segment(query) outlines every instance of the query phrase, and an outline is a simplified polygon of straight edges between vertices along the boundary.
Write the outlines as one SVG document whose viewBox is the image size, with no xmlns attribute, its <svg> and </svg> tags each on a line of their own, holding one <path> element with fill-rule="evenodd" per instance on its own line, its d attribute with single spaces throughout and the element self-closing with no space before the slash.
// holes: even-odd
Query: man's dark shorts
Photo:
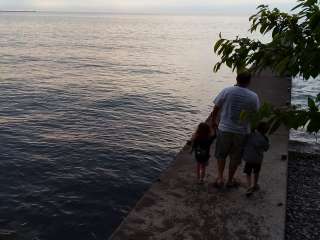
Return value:
<svg viewBox="0 0 320 240">
<path fill-rule="evenodd" d="M 242 156 L 243 152 L 243 149 L 248 135 L 221 131 L 218 131 L 217 137 L 216 141 L 215 156 L 218 160 L 222 160 L 226 159 L 229 154 L 230 158 L 230 165 L 237 166 L 241 163 Z"/>
<path fill-rule="evenodd" d="M 261 167 L 261 163 L 246 163 L 244 169 L 244 173 L 245 173 L 250 176 L 251 176 L 251 173 L 254 172 L 254 174 L 258 174 L 260 171 Z"/>
</svg>

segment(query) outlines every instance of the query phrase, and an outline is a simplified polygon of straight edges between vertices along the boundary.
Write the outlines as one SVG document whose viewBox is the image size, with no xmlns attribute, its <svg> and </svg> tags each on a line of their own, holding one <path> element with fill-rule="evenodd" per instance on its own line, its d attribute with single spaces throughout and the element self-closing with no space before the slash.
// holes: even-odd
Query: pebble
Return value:
<svg viewBox="0 0 320 240">
<path fill-rule="evenodd" d="M 320 186 L 319 182 L 320 170 L 320 155 L 314 154 L 309 154 L 297 152 L 289 152 L 288 171 L 288 186 L 287 207 L 286 240 L 300 240 L 304 239 L 309 240 L 320 240 Z"/>
</svg>

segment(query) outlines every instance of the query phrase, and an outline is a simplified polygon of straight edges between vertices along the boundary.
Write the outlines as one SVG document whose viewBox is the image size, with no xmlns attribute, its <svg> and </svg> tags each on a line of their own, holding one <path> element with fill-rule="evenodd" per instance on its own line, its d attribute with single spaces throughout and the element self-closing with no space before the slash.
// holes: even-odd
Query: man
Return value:
<svg viewBox="0 0 320 240">
<path fill-rule="evenodd" d="M 238 185 L 233 178 L 236 171 L 241 161 L 243 148 L 245 143 L 246 137 L 250 132 L 250 122 L 240 119 L 240 115 L 242 111 L 253 112 L 258 110 L 259 106 L 259 99 L 256 93 L 248 89 L 252 75 L 247 70 L 237 74 L 237 85 L 223 89 L 214 100 L 215 105 L 212 114 L 212 121 L 213 127 L 218 129 L 216 144 L 215 154 L 218 164 L 218 176 L 215 183 L 215 187 L 222 187 L 224 183 L 223 175 L 227 156 L 230 156 L 229 171 L 229 175 L 226 187 L 233 187 Z"/>
</svg>

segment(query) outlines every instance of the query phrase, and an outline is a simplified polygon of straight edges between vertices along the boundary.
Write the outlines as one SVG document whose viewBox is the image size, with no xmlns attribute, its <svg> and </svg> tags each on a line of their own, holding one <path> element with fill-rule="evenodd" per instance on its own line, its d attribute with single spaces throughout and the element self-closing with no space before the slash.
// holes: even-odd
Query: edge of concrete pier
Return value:
<svg viewBox="0 0 320 240">
<path fill-rule="evenodd" d="M 212 185 L 216 175 L 216 162 L 214 158 L 210 159 L 206 184 L 198 186 L 195 180 L 195 162 L 190 153 L 190 147 L 185 145 L 169 168 L 162 173 L 158 181 L 153 184 L 127 216 L 109 239 L 114 240 L 179 240 L 203 240 L 207 239 L 230 240 L 237 239 L 242 240 L 249 239 L 284 240 L 285 228 L 287 185 L 287 161 L 289 133 L 288 129 L 282 128 L 270 137 L 271 148 L 266 154 L 261 173 L 260 182 L 261 190 L 248 199 L 245 195 L 244 177 L 242 173 L 243 165 L 239 167 L 236 178 L 243 182 L 239 188 L 217 190 Z M 269 102 L 277 106 L 284 106 L 290 102 L 291 84 L 291 78 L 278 77 L 269 71 L 265 71 L 253 78 L 251 88 L 259 95 L 261 102 Z"/>
</svg>

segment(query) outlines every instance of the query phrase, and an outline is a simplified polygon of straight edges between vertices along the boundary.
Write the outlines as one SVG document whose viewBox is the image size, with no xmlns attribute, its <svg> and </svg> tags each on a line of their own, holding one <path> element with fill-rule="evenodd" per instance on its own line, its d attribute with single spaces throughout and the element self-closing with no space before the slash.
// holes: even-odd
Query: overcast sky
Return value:
<svg viewBox="0 0 320 240">
<path fill-rule="evenodd" d="M 240 11 L 251 10 L 260 4 L 269 4 L 272 6 L 278 6 L 281 8 L 289 8 L 296 4 L 294 0 L 236 0 L 0 0 L 0 10 L 37 10 L 70 11 L 97 11 L 101 12 L 105 11 L 110 12 L 137 12 L 174 11 L 198 12 L 205 11 Z"/>
</svg>

